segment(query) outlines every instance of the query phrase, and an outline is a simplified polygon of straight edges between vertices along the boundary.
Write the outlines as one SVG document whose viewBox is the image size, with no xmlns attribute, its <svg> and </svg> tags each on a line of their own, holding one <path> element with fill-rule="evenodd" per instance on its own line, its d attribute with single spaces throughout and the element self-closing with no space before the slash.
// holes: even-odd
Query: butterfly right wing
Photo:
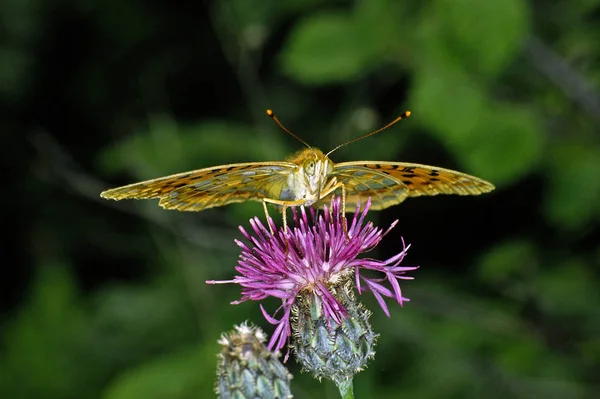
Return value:
<svg viewBox="0 0 600 399">
<path fill-rule="evenodd" d="M 372 203 L 371 209 L 380 210 L 403 202 L 407 197 L 430 196 L 441 194 L 478 195 L 492 191 L 494 187 L 491 183 L 473 176 L 447 169 L 425 165 L 399 162 L 359 161 L 335 164 L 331 176 L 345 185 L 346 192 L 346 204 L 350 207 L 358 201 L 364 203 L 370 196 Z M 341 195 L 341 189 L 337 189 L 335 195 Z"/>
<path fill-rule="evenodd" d="M 400 162 L 359 161 L 336 164 L 334 170 L 343 171 L 358 169 L 364 169 L 375 170 L 391 178 L 401 181 L 409 190 L 409 197 L 426 196 L 430 196 L 442 194 L 471 195 L 478 195 L 490 192 L 495 188 L 493 184 L 477 177 L 453 170 L 432 166 L 412 163 Z"/>
<path fill-rule="evenodd" d="M 117 200 L 126 199 L 141 199 L 160 198 L 159 205 L 166 209 L 171 209 L 183 211 L 198 211 L 227 204 L 252 200 L 259 201 L 264 198 L 273 198 L 278 199 L 290 173 L 294 171 L 297 165 L 287 162 L 254 162 L 225 165 L 192 171 L 137 183 L 105 191 L 100 195 L 104 198 Z"/>
<path fill-rule="evenodd" d="M 371 210 L 380 210 L 403 202 L 409 195 L 409 188 L 400 180 L 381 171 L 357 165 L 350 165 L 336 164 L 330 176 L 335 178 L 337 182 L 344 184 L 346 209 L 348 211 L 353 211 L 358 203 L 364 205 L 369 198 L 371 199 Z M 331 195 L 341 196 L 342 192 L 341 188 L 333 193 L 325 197 L 320 200 L 320 205 L 329 204 L 331 200 Z"/>
</svg>

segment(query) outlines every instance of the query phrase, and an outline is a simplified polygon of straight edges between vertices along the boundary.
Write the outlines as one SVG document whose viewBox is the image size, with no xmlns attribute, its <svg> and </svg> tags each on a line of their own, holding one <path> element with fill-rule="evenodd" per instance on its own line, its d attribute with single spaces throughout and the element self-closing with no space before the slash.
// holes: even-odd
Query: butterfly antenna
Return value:
<svg viewBox="0 0 600 399">
<path fill-rule="evenodd" d="M 332 153 L 340 148 L 352 143 L 359 141 L 366 138 L 374 135 L 392 126 L 401 120 L 407 118 L 411 115 L 411 111 L 406 111 L 401 115 L 399 116 L 391 122 L 384 126 L 378 129 L 367 134 L 361 136 L 357 138 L 352 139 L 337 146 L 326 154 L 327 157 Z"/>
<path fill-rule="evenodd" d="M 282 124 L 279 119 L 274 113 L 271 109 L 267 109 L 266 112 L 268 116 L 272 118 L 279 127 L 287 133 L 302 143 L 310 149 L 312 149 L 312 147 L 306 142 L 298 136 L 297 135 L 293 133 Z"/>
</svg>

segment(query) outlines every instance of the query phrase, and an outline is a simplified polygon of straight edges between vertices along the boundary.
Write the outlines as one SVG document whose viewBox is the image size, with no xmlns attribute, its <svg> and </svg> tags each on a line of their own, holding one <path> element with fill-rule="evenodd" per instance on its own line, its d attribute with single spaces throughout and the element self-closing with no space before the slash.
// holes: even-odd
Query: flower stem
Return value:
<svg viewBox="0 0 600 399">
<path fill-rule="evenodd" d="M 337 384 L 337 386 L 340 392 L 342 399 L 354 399 L 353 386 L 353 381 L 351 378 Z"/>
</svg>

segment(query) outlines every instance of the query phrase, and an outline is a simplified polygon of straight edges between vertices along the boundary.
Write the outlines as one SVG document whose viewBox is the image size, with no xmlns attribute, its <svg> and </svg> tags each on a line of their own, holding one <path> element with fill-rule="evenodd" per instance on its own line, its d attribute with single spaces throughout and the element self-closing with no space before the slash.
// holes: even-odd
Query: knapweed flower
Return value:
<svg viewBox="0 0 600 399">
<path fill-rule="evenodd" d="M 229 281 L 210 281 L 206 283 L 236 283 L 242 285 L 242 298 L 232 304 L 236 304 L 249 300 L 261 300 L 270 296 L 281 299 L 282 303 L 272 317 L 261 305 L 264 317 L 276 327 L 269 343 L 270 350 L 280 350 L 293 338 L 292 346 L 303 367 L 318 377 L 330 378 L 337 382 L 349 378 L 366 365 L 366 361 L 372 356 L 376 335 L 372 332 L 367 320 L 371 313 L 355 301 L 354 288 L 361 294 L 365 289 L 372 292 L 385 313 L 390 316 L 384 297 L 394 298 L 400 305 L 409 299 L 402 296 L 399 280 L 413 278 L 403 275 L 417 267 L 399 266 L 409 248 L 402 242 L 402 249 L 397 255 L 382 261 L 358 256 L 375 248 L 396 222 L 385 231 L 364 220 L 371 204 L 369 199 L 361 211 L 358 205 L 350 225 L 341 213 L 340 198 L 336 198 L 320 213 L 311 208 L 310 216 L 302 206 L 299 213 L 294 210 L 294 224 L 287 229 L 279 228 L 269 219 L 269 228 L 265 227 L 258 218 L 251 218 L 252 234 L 239 227 L 248 244 L 235 240 L 242 250 L 236 269 L 240 275 Z M 365 271 L 384 274 L 376 277 L 364 275 Z M 392 289 L 385 286 L 386 281 Z"/>
<path fill-rule="evenodd" d="M 292 398 L 290 387 L 291 375 L 279 360 L 279 354 L 270 352 L 264 344 L 266 337 L 260 328 L 243 323 L 227 334 L 223 334 L 218 342 L 222 349 L 218 356 L 217 379 L 215 390 L 220 399 L 288 399 Z"/>
</svg>

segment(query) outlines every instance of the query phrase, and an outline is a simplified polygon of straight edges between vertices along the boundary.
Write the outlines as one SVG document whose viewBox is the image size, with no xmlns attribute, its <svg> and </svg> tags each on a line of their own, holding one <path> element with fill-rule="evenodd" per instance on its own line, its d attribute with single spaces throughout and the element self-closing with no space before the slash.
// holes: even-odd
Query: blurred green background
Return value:
<svg viewBox="0 0 600 399">
<path fill-rule="evenodd" d="M 237 226 L 263 211 L 258 202 L 193 213 L 164 212 L 154 201 L 113 202 L 98 198 L 101 190 L 137 181 L 225 163 L 281 159 L 303 146 L 280 130 L 263 112 L 272 107 L 287 127 L 310 143 L 325 150 L 385 124 L 406 109 L 413 111 L 411 118 L 378 135 L 335 152 L 333 161 L 390 160 L 424 163 L 461 170 L 493 182 L 498 190 L 480 197 L 437 197 L 413 199 L 372 216 L 382 227 L 400 221 L 378 250 L 379 259 L 399 252 L 402 237 L 413 245 L 405 264 L 422 266 L 402 288 L 411 301 L 402 308 L 392 303 L 389 320 L 368 293 L 361 298 L 374 313 L 371 320 L 380 337 L 377 357 L 354 379 L 357 398 L 401 398 L 583 398 L 600 397 L 600 96 L 600 0 L 431 0 L 328 1 L 324 0 L 238 0 L 189 2 L 93 0 L 5 0 L 0 3 L 0 141 L 7 185 L 2 191 L 3 221 L 1 297 L 0 398 L 188 399 L 213 396 L 218 335 L 247 319 L 272 332 L 255 303 L 228 305 L 240 296 L 239 286 L 206 286 L 205 279 L 231 279 L 237 259 Z M 300 373 L 293 359 L 289 362 L 296 398 L 338 398 L 334 385 Z M 272 312 L 278 303 L 266 301 Z"/>
</svg>

